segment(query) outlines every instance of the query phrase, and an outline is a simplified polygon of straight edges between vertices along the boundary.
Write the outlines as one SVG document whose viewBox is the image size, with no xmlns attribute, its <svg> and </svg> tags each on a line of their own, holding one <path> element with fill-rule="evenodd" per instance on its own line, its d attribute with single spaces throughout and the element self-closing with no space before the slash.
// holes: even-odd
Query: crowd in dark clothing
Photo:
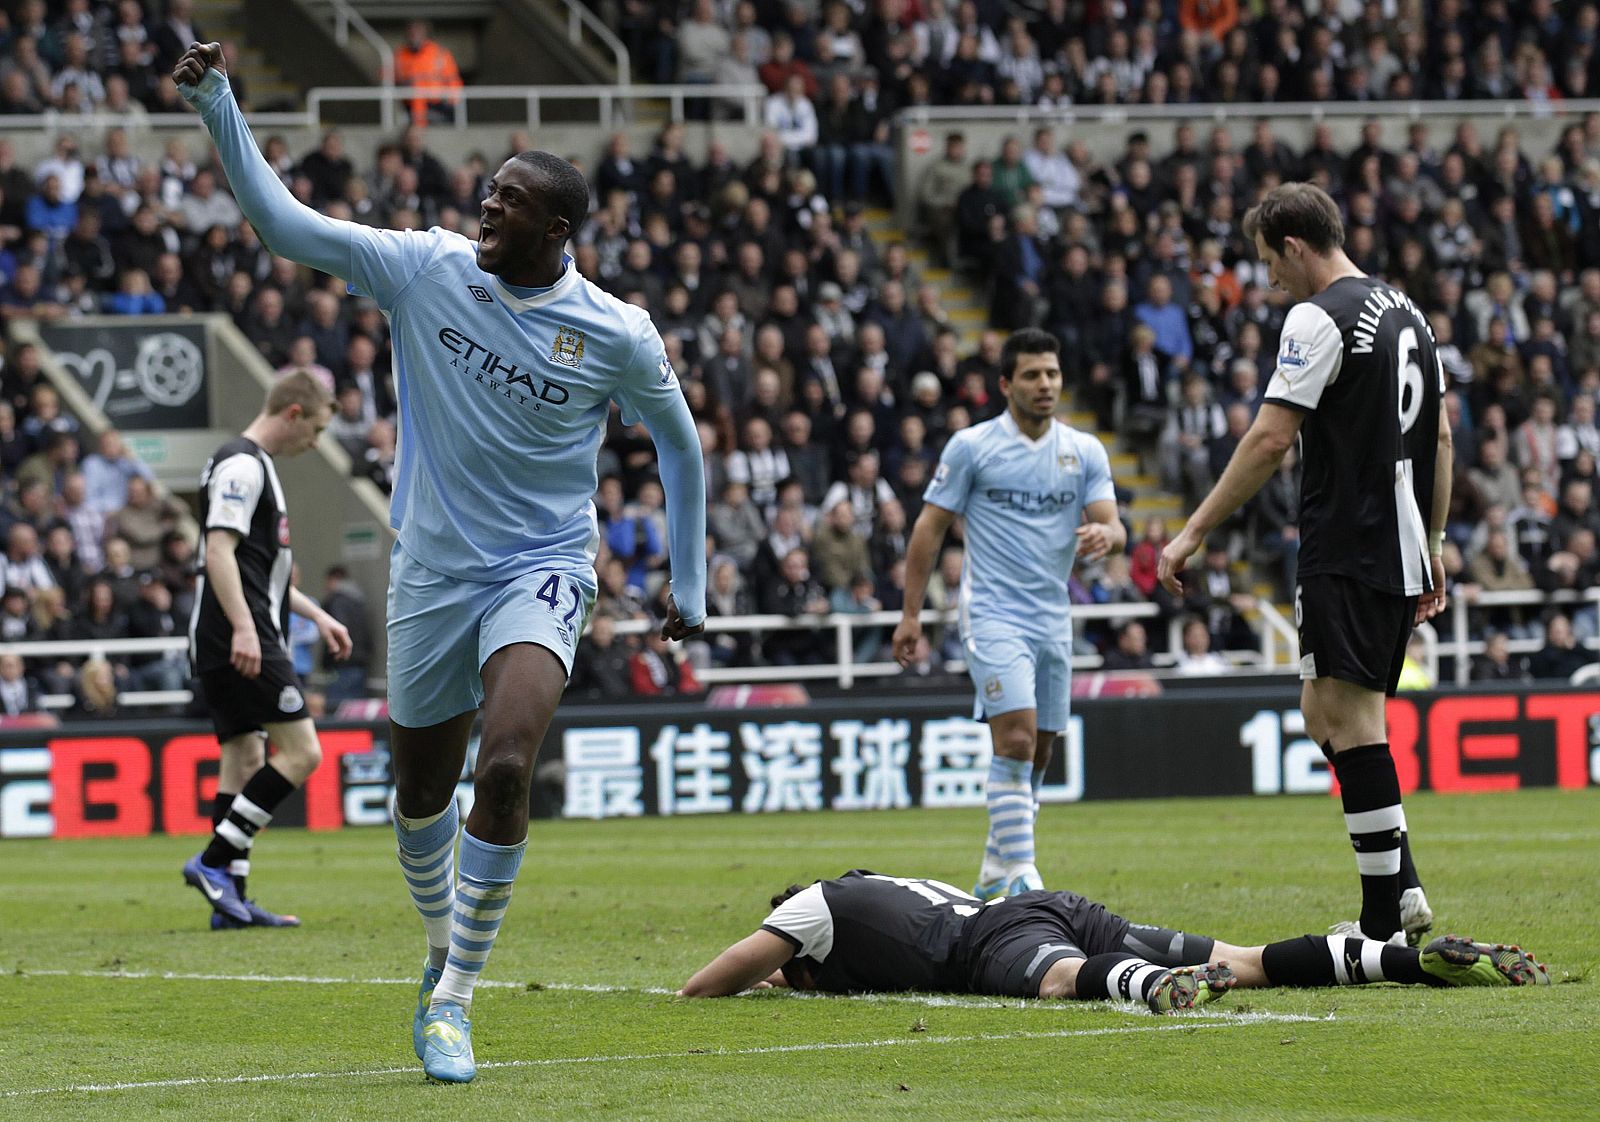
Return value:
<svg viewBox="0 0 1600 1122">
<path fill-rule="evenodd" d="M 1468 96 L 1560 96 L 1587 80 L 1594 6 L 1324 3 L 1315 19 L 1283 0 L 1252 9 L 1222 0 L 1112 4 L 1051 0 L 1020 15 L 995 3 L 883 0 L 870 5 L 660 4 L 624 2 L 624 27 L 650 75 L 676 81 L 759 82 L 768 90 L 756 156 L 736 161 L 713 136 L 702 159 L 689 156 L 683 125 L 668 125 L 639 153 L 623 133 L 574 158 L 592 183 L 592 216 L 569 246 L 577 268 L 597 285 L 652 312 L 700 428 L 706 461 L 712 614 L 894 611 L 902 603 L 905 544 L 942 446 L 952 433 L 999 412 L 998 358 L 1005 330 L 1040 324 L 1059 336 L 1074 400 L 1188 504 L 1206 491 L 1242 435 L 1276 355 L 1284 311 L 1238 227 L 1243 211 L 1276 182 L 1305 177 L 1326 186 L 1344 210 L 1355 262 L 1407 290 L 1430 315 L 1451 382 L 1459 467 L 1446 562 L 1461 586 L 1510 587 L 1586 588 L 1595 574 L 1595 393 L 1600 387 L 1600 118 L 1573 124 L 1554 152 L 1530 152 L 1513 128 L 1491 136 L 1370 120 L 1352 148 L 1321 127 L 1309 145 L 1290 147 L 1263 121 L 1246 144 L 1184 122 L 1132 135 L 1124 152 L 1100 162 L 1065 128 L 1028 129 L 985 152 L 956 135 L 914 184 L 923 247 L 987 293 L 991 328 L 969 344 L 911 246 L 875 233 L 868 205 L 895 189 L 896 166 L 884 158 L 894 112 L 908 104 L 1234 101 L 1394 94 L 1453 86 L 1458 57 L 1471 57 Z M 218 169 L 196 162 L 180 139 L 148 163 L 112 128 L 89 159 L 67 137 L 47 161 L 23 170 L 0 137 L 0 316 L 52 319 L 94 312 L 215 311 L 227 314 L 276 370 L 310 369 L 337 393 L 332 433 L 359 473 L 385 489 L 393 477 L 397 414 L 387 325 L 374 303 L 265 251 L 238 213 Z M 450 167 L 414 127 L 372 152 L 350 153 L 336 130 L 306 152 L 266 135 L 264 154 L 298 199 L 330 215 L 388 228 L 441 226 L 474 238 L 488 176 L 504 155 L 535 146 L 527 135 Z M 1299 480 L 1291 463 L 1220 536 L 1185 598 L 1166 599 L 1153 578 L 1165 524 L 1141 522 L 1128 557 L 1080 570 L 1072 587 L 1082 603 L 1147 602 L 1204 620 L 1214 648 L 1248 646 L 1252 586 L 1235 563 L 1249 561 L 1285 595 L 1293 582 Z M 613 415 L 600 467 L 600 614 L 620 620 L 661 612 L 665 594 L 665 526 L 649 437 Z M 762 635 L 720 633 L 676 652 L 612 637 L 626 657 L 593 679 L 587 639 L 575 690 L 693 693 L 696 666 L 832 661 L 833 632 L 823 627 Z M 962 566 L 959 534 L 940 559 L 929 594 L 935 607 L 954 602 Z M 1472 620 L 1526 639 L 1544 634 L 1538 613 L 1497 610 Z M 1145 639 L 1086 627 L 1084 649 L 1109 655 Z M 863 628 L 856 657 L 885 658 L 882 630 Z M 1559 40 L 1564 64 L 1541 94 L 1535 80 Z M 933 634 L 928 663 L 960 655 L 949 632 Z M 1511 548 L 1498 558 L 1489 540 L 1501 525 Z M 1595 626 L 1580 610 L 1573 621 L 1584 639 Z M 0 415 L 0 455 L 13 445 Z"/>
</svg>

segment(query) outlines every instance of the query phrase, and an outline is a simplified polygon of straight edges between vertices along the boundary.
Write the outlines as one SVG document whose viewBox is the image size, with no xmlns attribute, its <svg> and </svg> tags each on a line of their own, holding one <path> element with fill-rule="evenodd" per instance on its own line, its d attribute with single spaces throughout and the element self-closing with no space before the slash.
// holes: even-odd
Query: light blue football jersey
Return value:
<svg viewBox="0 0 1600 1122">
<path fill-rule="evenodd" d="M 946 444 L 933 479 L 924 493 L 924 501 L 966 516 L 966 554 L 959 599 L 962 635 L 973 635 L 973 627 L 999 625 L 1035 636 L 1068 639 L 1071 634 L 1068 585 L 1076 551 L 1076 532 L 1087 504 L 1115 498 L 1108 455 L 1098 439 L 1058 422 L 1036 442 L 1023 435 L 1008 412 L 958 433 Z"/>
<path fill-rule="evenodd" d="M 443 229 L 397 232 L 354 226 L 350 242 L 352 291 L 371 296 L 390 319 L 399 411 L 397 463 L 390 518 L 404 549 L 424 565 L 456 578 L 499 582 L 567 559 L 575 569 L 592 564 L 599 542 L 592 497 L 597 487 L 596 461 L 613 398 L 629 424 L 667 409 L 682 392 L 648 313 L 607 294 L 580 275 L 568 256 L 556 285 L 521 296 L 478 268 L 472 241 Z"/>
</svg>

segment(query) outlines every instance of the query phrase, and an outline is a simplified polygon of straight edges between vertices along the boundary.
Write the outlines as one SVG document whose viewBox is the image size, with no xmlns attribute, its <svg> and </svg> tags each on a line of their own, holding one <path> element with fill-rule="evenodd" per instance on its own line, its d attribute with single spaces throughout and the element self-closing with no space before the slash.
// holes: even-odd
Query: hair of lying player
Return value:
<svg viewBox="0 0 1600 1122">
<path fill-rule="evenodd" d="M 568 238 L 574 238 L 588 217 L 589 191 L 587 181 L 581 172 L 567 160 L 547 151 L 529 150 L 517 154 L 514 158 L 530 167 L 541 176 L 546 199 L 555 214 L 566 219 L 569 225 Z"/>
<path fill-rule="evenodd" d="M 1270 191 L 1261 202 L 1247 211 L 1240 226 L 1246 237 L 1252 240 L 1258 235 L 1274 253 L 1283 253 L 1286 238 L 1295 237 L 1319 254 L 1326 254 L 1344 245 L 1345 230 L 1337 205 L 1328 194 L 1315 184 L 1298 182 L 1282 184 Z"/>
<path fill-rule="evenodd" d="M 803 886 L 796 884 L 792 884 L 778 894 L 771 897 L 770 903 L 770 907 L 776 908 L 798 893 L 803 891 Z"/>
<path fill-rule="evenodd" d="M 1000 377 L 1010 379 L 1014 374 L 1019 354 L 1045 354 L 1060 355 L 1060 343 L 1057 337 L 1048 331 L 1038 328 L 1024 328 L 1011 333 L 1003 347 L 1000 362 Z"/>
</svg>

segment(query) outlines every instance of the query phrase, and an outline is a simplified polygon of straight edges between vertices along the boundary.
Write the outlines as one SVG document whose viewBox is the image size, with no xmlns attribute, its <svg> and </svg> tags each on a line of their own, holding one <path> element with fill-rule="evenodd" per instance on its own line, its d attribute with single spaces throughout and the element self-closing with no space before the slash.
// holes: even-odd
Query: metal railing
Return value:
<svg viewBox="0 0 1600 1122">
<path fill-rule="evenodd" d="M 918 125 L 934 123 L 985 121 L 1025 124 L 1121 124 L 1135 121 L 1206 120 L 1220 123 L 1232 119 L 1272 118 L 1277 119 L 1381 118 L 1386 121 L 1412 121 L 1434 116 L 1468 116 L 1506 120 L 1546 119 L 1600 112 L 1600 99 L 1592 98 L 1540 103 L 1523 99 L 1494 101 L 1425 101 L 1245 103 L 1209 103 L 1158 105 L 1077 105 L 1047 108 L 1036 106 L 914 106 L 899 111 L 898 121 Z"/>
<path fill-rule="evenodd" d="M 833 612 L 814 615 L 754 615 L 709 618 L 705 623 L 708 634 L 789 631 L 828 631 L 832 634 L 834 661 L 809 665 L 722 667 L 697 671 L 697 677 L 708 684 L 833 680 L 842 688 L 851 688 L 858 680 L 890 677 L 903 672 L 895 661 L 857 662 L 854 645 L 863 631 L 892 628 L 902 617 L 898 610 L 868 613 Z M 102 657 L 187 651 L 187 638 L 161 638 L 73 640 L 0 643 L 0 654 L 15 654 L 26 659 Z M 1077 605 L 1072 608 L 1074 621 L 1148 619 L 1159 617 L 1160 609 L 1151 602 L 1119 605 Z M 119 694 L 119 702 L 130 706 L 180 704 L 192 698 L 188 690 Z M 1168 652 L 1152 656 L 1157 667 L 1173 666 L 1181 637 L 1181 619 L 1173 618 L 1168 623 Z M 1258 651 L 1222 652 L 1241 669 L 1275 669 Z M 954 627 L 957 621 L 956 609 L 925 609 L 920 615 L 925 625 Z M 641 635 L 658 626 L 646 620 L 624 620 L 615 625 L 619 635 Z M 1103 661 L 1098 655 L 1077 655 L 1071 662 L 1076 670 L 1100 669 Z M 46 695 L 49 709 L 70 706 L 71 695 Z M 966 664 L 960 660 L 941 664 L 942 670 L 963 672 Z"/>
<path fill-rule="evenodd" d="M 705 100 L 740 105 L 746 126 L 760 126 L 767 91 L 764 86 L 736 84 L 678 85 L 628 85 L 468 86 L 457 88 L 409 86 L 379 87 L 319 87 L 308 92 L 306 116 L 308 123 L 320 122 L 323 105 L 335 103 L 377 103 L 384 120 L 393 120 L 395 104 L 420 98 L 452 102 L 456 127 L 471 125 L 469 107 L 472 102 L 521 102 L 525 107 L 528 127 L 538 127 L 542 122 L 542 109 L 546 102 L 594 102 L 598 107 L 598 125 L 605 131 L 634 116 L 623 107 L 643 102 L 667 102 L 671 121 L 684 121 L 687 102 Z"/>
<path fill-rule="evenodd" d="M 832 631 L 835 658 L 832 663 L 696 669 L 696 677 L 707 684 L 772 682 L 776 681 L 833 680 L 842 688 L 851 688 L 858 678 L 890 677 L 904 672 L 896 661 L 857 662 L 854 657 L 857 632 L 893 628 L 902 618 L 899 610 L 861 613 L 843 612 L 794 616 L 779 615 L 713 616 L 706 619 L 706 633 L 786 631 Z M 1161 613 L 1154 603 L 1115 605 L 1075 605 L 1072 609 L 1073 621 L 1144 619 L 1156 617 Z M 953 609 L 924 609 L 919 617 L 925 625 L 956 626 L 958 612 Z M 617 635 L 650 633 L 658 626 L 646 620 L 627 620 L 616 623 Z M 1074 669 L 1096 669 L 1103 661 L 1096 655 L 1079 655 L 1072 659 Z M 1168 645 L 1177 640 L 1179 623 L 1173 619 Z M 946 670 L 965 670 L 964 661 L 943 664 Z"/>
<path fill-rule="evenodd" d="M 318 0 L 333 10 L 335 39 L 340 48 L 348 48 L 350 33 L 352 29 L 371 47 L 378 56 L 380 67 L 380 81 L 384 87 L 393 86 L 395 78 L 394 52 L 388 43 L 347 0 Z"/>
<path fill-rule="evenodd" d="M 1501 607 L 1525 607 L 1540 608 L 1552 605 L 1591 605 L 1600 611 L 1600 586 L 1580 592 L 1564 590 L 1549 593 L 1535 590 L 1515 591 L 1481 591 L 1474 594 L 1458 589 L 1452 598 L 1452 637 L 1449 643 L 1439 643 L 1439 655 L 1454 657 L 1454 678 L 1457 685 L 1470 682 L 1472 656 L 1482 653 L 1487 646 L 1484 640 L 1470 638 L 1469 613 L 1474 610 Z M 1509 638 L 1506 644 L 1512 654 L 1532 653 L 1542 649 L 1543 641 L 1538 638 Z M 1581 645 L 1591 651 L 1600 652 L 1600 635 L 1583 641 Z"/>
<path fill-rule="evenodd" d="M 15 654 L 24 658 L 108 658 L 115 655 L 134 654 L 163 654 L 188 651 L 188 639 L 181 637 L 162 638 L 134 638 L 99 640 L 58 640 L 0 643 L 0 654 Z M 192 700 L 192 692 L 186 689 L 118 692 L 117 703 L 132 708 L 183 705 Z M 40 699 L 43 708 L 49 712 L 71 708 L 76 698 L 72 694 L 52 693 L 42 695 Z"/>
<path fill-rule="evenodd" d="M 584 29 L 589 30 L 612 54 L 616 72 L 616 84 L 625 87 L 632 83 L 631 57 L 626 47 L 613 31 L 579 0 L 563 0 L 568 12 L 567 29 L 569 42 L 578 45 L 582 43 Z"/>
<path fill-rule="evenodd" d="M 892 677 L 903 672 L 894 661 L 857 662 L 855 656 L 856 642 L 863 632 L 892 629 L 902 617 L 898 610 L 865 613 L 835 612 L 796 616 L 766 614 L 707 618 L 706 634 L 796 631 L 829 632 L 832 642 L 833 661 L 804 665 L 713 667 L 697 671 L 697 677 L 708 685 L 784 681 L 830 681 L 849 689 L 859 681 Z M 1472 596 L 1459 590 L 1453 598 L 1451 638 L 1445 640 L 1426 622 L 1417 629 L 1424 644 L 1424 664 L 1433 680 L 1438 683 L 1440 661 L 1452 658 L 1455 683 L 1468 683 L 1472 656 L 1484 651 L 1485 641 L 1471 638 L 1468 616 L 1470 610 L 1500 607 L 1544 607 L 1552 605 L 1600 605 L 1600 587 L 1582 592 L 1482 592 Z M 1276 606 L 1262 600 L 1256 605 L 1260 649 L 1217 652 L 1230 663 L 1232 673 L 1281 673 L 1298 661 L 1297 632 Z M 0 643 L 0 654 L 15 654 L 25 658 L 75 658 L 168 653 L 188 650 L 186 637 Z M 1073 605 L 1074 622 L 1158 619 L 1162 612 L 1153 602 L 1115 605 Z M 119 695 L 119 702 L 130 706 L 183 704 L 191 699 L 188 690 L 131 692 Z M 1151 657 L 1158 671 L 1170 668 L 1178 661 L 1184 616 L 1167 619 L 1167 650 Z M 958 623 L 956 609 L 929 609 L 920 614 L 924 625 L 952 627 Z M 643 619 L 618 621 L 614 628 L 619 635 L 640 635 L 654 631 L 657 625 Z M 1104 661 L 1098 655 L 1080 654 L 1071 659 L 1074 670 L 1097 671 Z M 1539 651 L 1543 642 L 1539 638 L 1509 639 L 1510 651 L 1519 654 Z M 47 708 L 70 706 L 71 695 L 47 695 Z M 966 663 L 956 660 L 941 664 L 941 670 L 963 672 Z M 1587 650 L 1600 651 L 1599 635 L 1583 641 Z"/>
</svg>

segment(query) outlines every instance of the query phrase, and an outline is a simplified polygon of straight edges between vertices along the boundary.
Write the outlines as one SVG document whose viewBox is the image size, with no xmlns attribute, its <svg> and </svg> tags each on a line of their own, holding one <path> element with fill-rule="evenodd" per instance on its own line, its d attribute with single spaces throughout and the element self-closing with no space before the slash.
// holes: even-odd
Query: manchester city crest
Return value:
<svg viewBox="0 0 1600 1122">
<path fill-rule="evenodd" d="M 559 326 L 553 342 L 550 357 L 553 362 L 575 368 L 580 366 L 584 353 L 586 338 L 585 332 L 565 326 Z"/>
</svg>

